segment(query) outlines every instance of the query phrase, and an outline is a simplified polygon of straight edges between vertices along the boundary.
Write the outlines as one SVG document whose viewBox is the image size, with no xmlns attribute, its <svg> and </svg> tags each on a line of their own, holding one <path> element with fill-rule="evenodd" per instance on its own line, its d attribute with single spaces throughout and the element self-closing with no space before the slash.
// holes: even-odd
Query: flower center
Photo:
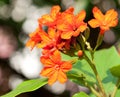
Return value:
<svg viewBox="0 0 120 97">
<path fill-rule="evenodd" d="M 103 22 L 103 26 L 106 26 L 106 22 Z"/>
<path fill-rule="evenodd" d="M 77 29 L 77 27 L 75 26 L 73 26 L 73 31 L 76 31 Z"/>
<path fill-rule="evenodd" d="M 61 69 L 60 68 L 60 66 L 58 64 L 53 67 L 57 70 Z"/>
</svg>

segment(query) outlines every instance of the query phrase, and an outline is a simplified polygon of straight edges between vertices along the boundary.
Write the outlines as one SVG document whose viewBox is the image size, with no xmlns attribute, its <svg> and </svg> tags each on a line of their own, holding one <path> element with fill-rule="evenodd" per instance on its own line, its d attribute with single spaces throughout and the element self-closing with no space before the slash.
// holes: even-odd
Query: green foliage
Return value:
<svg viewBox="0 0 120 97">
<path fill-rule="evenodd" d="M 83 62 L 82 61 L 78 61 L 76 64 L 74 64 L 72 70 L 70 72 L 74 72 L 75 74 L 78 74 L 84 77 L 83 77 L 86 82 L 93 84 L 92 83 L 96 83 L 95 77 L 93 72 L 89 65 L 87 65 L 87 63 L 83 64 L 85 61 L 83 60 Z M 79 84 L 82 85 L 83 83 Z M 78 80 L 78 82 L 80 81 Z M 86 64 L 86 65 L 85 64 Z M 76 81 L 77 82 L 77 81 Z"/>
<path fill-rule="evenodd" d="M 116 94 L 115 97 L 120 97 L 120 89 L 118 89 Z"/>
<path fill-rule="evenodd" d="M 120 65 L 118 65 L 113 67 L 110 69 L 110 70 L 113 76 L 118 77 L 118 84 L 119 82 L 118 86 L 120 84 L 119 80 L 120 82 Z M 117 92 L 115 97 L 119 97 L 120 95 L 120 88 L 118 88 Z"/>
<path fill-rule="evenodd" d="M 2 6 L 6 4 L 9 4 L 11 2 L 8 0 L 0 0 L 0 6 Z"/>
<path fill-rule="evenodd" d="M 77 93 L 71 97 L 90 97 L 84 92 L 81 92 Z"/>
<path fill-rule="evenodd" d="M 19 86 L 18 84 L 18 87 L 14 90 L 0 97 L 14 97 L 22 93 L 28 92 L 36 90 L 41 87 L 45 85 L 46 83 L 47 85 L 47 80 L 48 79 L 44 78 L 39 79 L 41 78 L 37 79 L 34 79 L 22 82 Z"/>
<path fill-rule="evenodd" d="M 111 73 L 115 76 L 119 78 L 120 78 L 120 65 L 116 66 L 115 66 L 110 69 Z"/>
<path fill-rule="evenodd" d="M 102 80 L 102 82 L 107 93 L 109 94 L 113 91 L 115 84 L 117 80 L 117 78 L 113 76 L 115 76 L 120 77 L 120 70 L 119 72 L 120 65 L 116 65 L 116 64 L 120 64 L 120 58 L 114 47 L 112 47 L 108 49 L 105 49 L 98 51 L 95 52 L 94 61 L 95 61 L 97 70 Z M 67 73 L 68 78 L 74 82 L 81 85 L 86 85 L 87 82 L 87 86 L 90 86 L 94 84 L 97 84 L 95 76 L 93 72 L 88 63 L 84 60 L 78 60 L 73 66 L 72 70 Z M 20 84 L 16 89 L 5 95 L 1 96 L 2 97 L 14 97 L 22 93 L 28 92 L 36 90 L 46 84 L 47 84 L 47 79 L 43 79 L 45 78 L 41 79 L 35 79 L 26 81 Z M 76 94 L 72 97 L 88 97 L 88 95 L 82 92 L 80 93 Z M 71 57 L 67 55 L 63 54 L 62 55 L 62 59 L 66 59 L 68 60 L 72 59 L 72 60 L 77 58 L 75 57 Z M 86 51 L 86 53 L 89 57 L 90 59 L 90 55 L 88 51 Z M 120 94 L 120 91 L 118 90 L 116 95 L 118 95 Z M 93 97 L 94 97 L 94 95 L 90 95 Z M 112 71 L 112 75 L 111 73 Z M 115 96 L 117 97 L 119 96 Z"/>
<path fill-rule="evenodd" d="M 108 93 L 112 92 L 116 82 L 117 78 L 112 75 L 110 71 L 110 68 L 116 65 L 120 64 L 120 58 L 117 51 L 116 51 L 115 47 L 111 47 L 110 49 L 102 50 L 95 53 L 95 61 L 98 72 L 99 73 L 102 80 L 102 82 L 104 86 L 107 93 Z"/>
<path fill-rule="evenodd" d="M 115 84 L 117 80 L 117 78 L 112 75 L 110 71 L 110 67 L 111 69 L 112 67 L 118 65 L 116 64 L 120 64 L 120 58 L 115 48 L 116 47 L 110 47 L 112 48 L 100 50 L 95 52 L 94 57 L 94 61 L 96 65 L 96 67 L 101 79 L 102 79 L 102 82 L 104 86 L 105 90 L 107 93 L 111 93 L 113 91 Z M 79 61 L 75 64 L 73 66 L 72 70 L 69 72 L 75 72 L 75 74 L 83 75 L 84 76 L 84 80 L 87 82 L 88 82 L 89 85 L 93 85 L 91 84 L 96 83 L 97 85 L 95 76 L 94 74 L 88 63 L 84 60 L 81 60 Z M 71 59 L 74 58 L 66 55 L 63 55 L 63 59 Z M 89 57 L 90 59 L 90 55 L 88 51 L 86 51 L 86 53 Z M 73 82 L 81 83 L 80 82 L 77 78 L 76 81 Z"/>
<path fill-rule="evenodd" d="M 76 73 L 78 72 L 74 72 L 73 70 L 67 73 L 68 80 L 69 79 L 74 82 L 78 84 L 80 84 L 84 85 L 85 83 L 84 84 L 85 80 L 85 77 L 81 74 Z"/>
</svg>

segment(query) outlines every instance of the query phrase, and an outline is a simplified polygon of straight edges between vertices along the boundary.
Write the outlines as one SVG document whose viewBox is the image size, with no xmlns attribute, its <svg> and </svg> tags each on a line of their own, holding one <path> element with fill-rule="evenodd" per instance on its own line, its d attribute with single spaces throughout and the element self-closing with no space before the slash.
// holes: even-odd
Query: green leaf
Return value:
<svg viewBox="0 0 120 97">
<path fill-rule="evenodd" d="M 88 64 L 85 60 L 81 60 L 83 61 L 79 61 L 75 64 L 73 66 L 72 70 L 68 72 L 72 72 L 76 74 L 81 75 L 84 77 L 84 81 L 86 81 L 90 84 L 96 83 L 95 77 L 93 72 Z M 82 63 L 85 62 L 85 64 Z M 79 84 L 82 85 L 82 84 L 83 83 Z M 79 83 L 79 80 L 78 81 Z"/>
<path fill-rule="evenodd" d="M 95 52 L 95 59 L 94 60 L 96 64 L 96 67 L 101 79 L 102 79 L 102 82 L 104 86 L 105 90 L 107 93 L 111 93 L 113 91 L 115 84 L 117 80 L 117 78 L 112 75 L 110 71 L 110 68 L 116 65 L 120 64 L 120 56 L 119 56 L 117 51 L 116 51 L 115 47 L 112 47 L 108 49 L 105 49 Z"/>
<path fill-rule="evenodd" d="M 115 97 L 120 97 L 120 89 L 118 89 L 116 93 Z"/>
<path fill-rule="evenodd" d="M 116 66 L 115 66 L 110 69 L 111 73 L 115 76 L 119 78 L 120 78 L 120 65 Z"/>
<path fill-rule="evenodd" d="M 98 51 L 95 53 L 95 61 L 98 72 L 99 73 L 102 80 L 102 82 L 104 86 L 105 90 L 107 93 L 111 93 L 113 90 L 117 80 L 117 78 L 112 75 L 110 71 L 110 67 L 111 69 L 112 67 L 117 65 L 120 64 L 120 56 L 118 54 L 118 52 L 117 52 L 115 47 L 111 47 L 111 48 Z"/>
<path fill-rule="evenodd" d="M 95 77 L 93 73 L 93 72 L 88 64 L 85 60 L 81 60 L 79 61 L 78 61 L 73 65 L 72 70 L 67 73 L 69 74 L 73 74 L 78 76 L 80 78 L 75 78 L 74 76 L 74 79 L 70 77 L 69 78 L 70 80 L 77 83 L 78 84 L 83 85 L 84 84 L 83 80 L 81 83 L 80 76 L 81 78 L 84 77 L 84 81 L 86 81 L 90 83 L 91 83 L 91 84 L 96 82 Z M 65 60 L 70 60 L 73 59 L 71 60 L 76 59 L 76 57 L 72 57 L 64 54 L 62 54 L 62 59 Z"/>
<path fill-rule="evenodd" d="M 46 83 L 47 85 L 47 79 L 45 78 L 40 78 L 42 79 L 38 78 L 40 79 L 35 79 L 22 82 L 19 86 L 18 84 L 18 87 L 14 90 L 0 97 L 14 97 L 22 93 L 28 92 L 36 90 L 41 87 L 45 85 Z"/>
<path fill-rule="evenodd" d="M 75 94 L 71 97 L 90 97 L 84 92 L 80 92 Z"/>
<path fill-rule="evenodd" d="M 113 91 L 115 84 L 117 80 L 117 78 L 112 75 L 110 71 L 110 68 L 114 67 L 112 66 L 117 66 L 117 64 L 120 64 L 120 56 L 119 56 L 117 51 L 116 51 L 115 47 L 112 47 L 108 49 L 103 49 L 95 52 L 94 57 L 94 61 L 96 65 L 96 67 L 101 79 L 102 79 L 102 82 L 104 86 L 105 90 L 107 93 L 111 93 Z M 93 72 L 88 63 L 84 60 L 82 60 L 78 61 L 75 65 L 74 63 L 72 70 L 69 72 L 73 72 L 73 73 L 81 75 L 81 74 L 85 77 L 84 80 L 88 82 L 90 86 L 91 85 L 94 83 L 96 83 L 96 78 Z M 63 59 L 69 59 L 69 60 L 74 58 L 75 57 L 71 57 L 66 55 L 62 55 L 63 57 Z M 91 57 L 88 51 L 86 51 L 86 53 L 89 57 L 90 59 Z M 79 80 L 76 79 L 76 80 L 79 84 Z"/>
<path fill-rule="evenodd" d="M 78 74 L 75 72 L 71 71 L 67 73 L 67 75 L 68 79 L 69 79 L 74 82 L 78 84 L 80 84 L 84 85 L 85 83 L 85 78 L 82 74 Z"/>
</svg>

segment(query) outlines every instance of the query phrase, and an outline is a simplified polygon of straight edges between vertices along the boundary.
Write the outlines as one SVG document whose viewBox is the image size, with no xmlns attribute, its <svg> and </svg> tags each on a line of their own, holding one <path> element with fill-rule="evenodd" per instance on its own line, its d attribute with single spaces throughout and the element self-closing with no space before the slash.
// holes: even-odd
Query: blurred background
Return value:
<svg viewBox="0 0 120 97">
<path fill-rule="evenodd" d="M 87 13 L 87 15 L 85 21 L 89 20 L 93 17 L 91 11 L 93 7 L 93 6 L 97 6 L 101 9 L 103 13 L 112 8 L 114 8 L 119 14 L 119 19 L 120 17 L 120 0 L 0 0 L 0 95 L 2 95 L 14 89 L 19 84 L 23 81 L 29 79 L 39 78 L 40 76 L 39 74 L 42 68 L 42 66 L 39 60 L 39 58 L 41 54 L 41 50 L 36 48 L 34 48 L 31 52 L 30 49 L 25 47 L 25 44 L 29 37 L 28 38 L 29 33 L 33 32 L 36 28 L 38 25 L 38 21 L 37 23 L 38 18 L 45 14 L 49 13 L 52 6 L 55 5 L 60 5 L 63 11 L 64 10 L 71 6 L 75 7 L 75 14 L 77 14 L 80 10 L 85 9 Z M 88 89 L 84 87 L 78 86 L 74 83 L 73 83 L 69 81 L 67 83 L 63 84 L 62 85 L 57 82 L 51 87 L 47 86 L 47 85 L 35 91 L 27 93 L 22 94 L 16 97 L 70 97 L 75 93 L 79 91 L 85 91 L 89 93 Z M 111 47 L 109 46 L 115 45 L 118 51 L 119 54 L 120 52 L 120 24 L 118 24 L 118 26 L 113 29 L 109 30 L 106 34 L 105 32 L 104 40 L 102 44 L 99 48 L 99 49 L 106 48 Z M 89 43 L 90 41 L 93 48 L 95 45 L 95 41 L 96 41 L 99 30 L 100 29 L 91 29 L 91 35 L 89 39 Z"/>
</svg>

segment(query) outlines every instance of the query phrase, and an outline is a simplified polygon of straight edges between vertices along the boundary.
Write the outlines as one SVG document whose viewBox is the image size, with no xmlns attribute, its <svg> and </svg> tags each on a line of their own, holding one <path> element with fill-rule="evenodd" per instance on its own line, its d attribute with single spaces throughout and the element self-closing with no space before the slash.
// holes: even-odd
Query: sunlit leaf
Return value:
<svg viewBox="0 0 120 97">
<path fill-rule="evenodd" d="M 41 78 L 37 79 L 34 79 L 22 82 L 16 89 L 0 97 L 15 97 L 20 94 L 22 93 L 29 92 L 36 90 L 41 87 L 45 85 L 46 83 L 47 85 L 47 80 L 48 79 L 44 78 L 39 79 Z"/>
<path fill-rule="evenodd" d="M 99 74 L 103 84 L 106 92 L 109 93 L 111 93 L 113 91 L 115 84 L 117 80 L 117 78 L 112 75 L 110 71 L 110 67 L 111 68 L 114 66 L 118 66 L 116 65 L 120 64 L 120 57 L 117 52 L 115 48 L 116 47 L 112 47 L 108 49 L 103 49 L 95 52 L 94 59 L 94 61 L 96 65 L 97 70 Z M 72 70 L 69 72 L 75 72 L 77 74 L 82 75 L 86 78 L 83 79 L 88 82 L 91 86 L 91 82 L 92 84 L 95 83 L 96 83 L 96 78 L 94 74 L 92 69 L 90 67 L 88 63 L 84 60 L 82 60 L 78 61 L 75 65 L 74 63 Z M 62 55 L 64 59 L 69 59 L 69 60 L 74 58 L 75 57 L 71 57 L 66 55 Z M 89 53 L 87 50 L 86 52 L 89 57 L 90 58 L 91 58 Z M 79 80 L 77 80 L 78 82 L 79 84 Z"/>
<path fill-rule="evenodd" d="M 75 94 L 71 97 L 91 97 L 89 96 L 84 92 L 80 92 Z"/>
</svg>

